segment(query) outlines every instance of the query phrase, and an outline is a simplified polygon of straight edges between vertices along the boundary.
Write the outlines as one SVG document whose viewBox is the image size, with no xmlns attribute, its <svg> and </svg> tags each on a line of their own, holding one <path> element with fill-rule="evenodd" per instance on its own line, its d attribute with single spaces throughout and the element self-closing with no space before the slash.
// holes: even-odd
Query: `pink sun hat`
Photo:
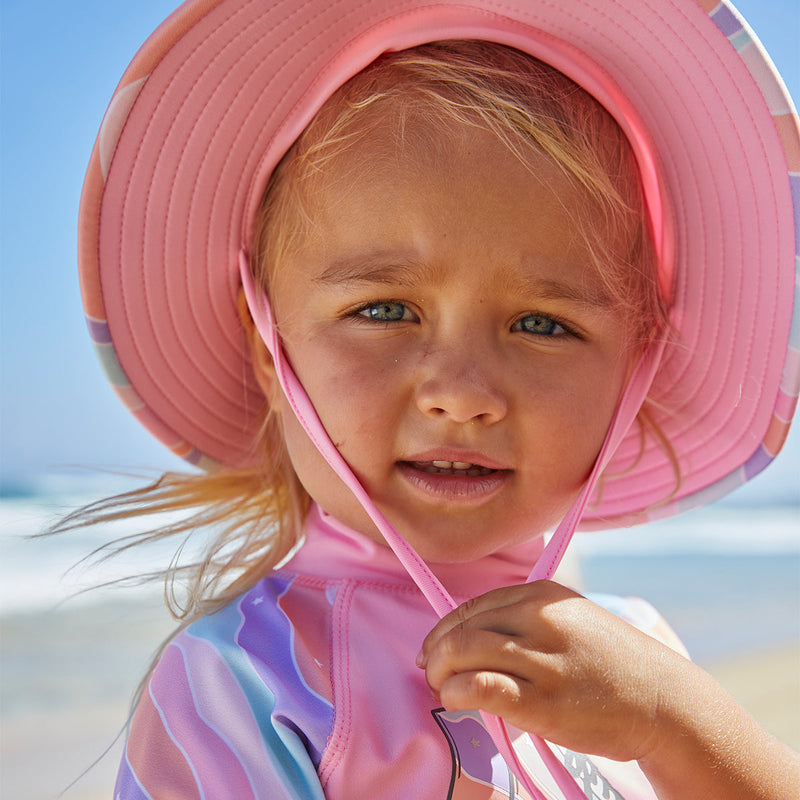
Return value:
<svg viewBox="0 0 800 800">
<path fill-rule="evenodd" d="M 657 420 L 677 456 L 681 479 L 676 491 L 673 465 L 658 444 L 641 442 L 633 429 L 623 438 L 603 476 L 602 489 L 583 513 L 583 527 L 608 527 L 664 516 L 716 499 L 757 474 L 778 452 L 788 432 L 800 388 L 800 302 L 796 301 L 800 203 L 800 127 L 786 90 L 754 35 L 730 4 L 693 0 L 663 0 L 655 6 L 637 0 L 260 0 L 192 0 L 175 11 L 145 43 L 122 78 L 103 121 L 86 175 L 79 219 L 79 259 L 84 305 L 92 338 L 115 391 L 140 422 L 174 452 L 202 468 L 251 465 L 265 401 L 255 381 L 237 309 L 240 253 L 249 250 L 255 214 L 271 171 L 327 98 L 344 82 L 383 53 L 441 39 L 483 39 L 513 46 L 553 65 L 589 91 L 613 114 L 633 145 L 641 171 L 661 261 L 661 277 L 676 335 L 666 346 L 650 392 L 661 408 Z"/>
</svg>

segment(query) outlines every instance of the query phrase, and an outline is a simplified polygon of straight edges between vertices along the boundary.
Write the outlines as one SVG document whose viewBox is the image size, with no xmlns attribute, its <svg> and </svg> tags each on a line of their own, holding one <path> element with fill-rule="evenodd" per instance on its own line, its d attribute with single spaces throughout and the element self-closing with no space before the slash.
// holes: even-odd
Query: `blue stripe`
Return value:
<svg viewBox="0 0 800 800">
<path fill-rule="evenodd" d="M 301 734 L 316 766 L 320 763 L 323 749 L 333 728 L 334 710 L 329 701 L 311 689 L 301 672 L 297 663 L 294 645 L 295 632 L 291 622 L 279 605 L 280 598 L 291 588 L 291 578 L 275 575 L 259 584 L 238 603 L 245 620 L 237 636 L 238 644 L 254 657 L 255 668 L 265 681 L 280 687 L 279 710 L 300 725 Z M 276 673 L 280 681 L 275 681 Z"/>
<path fill-rule="evenodd" d="M 252 711 L 265 745 L 273 760 L 276 777 L 287 790 L 287 796 L 303 800 L 325 800 L 315 771 L 302 767 L 310 764 L 309 754 L 295 731 L 279 724 L 273 717 L 275 706 L 275 696 L 256 669 L 246 651 L 238 645 L 238 637 L 243 625 L 243 617 L 238 604 L 233 604 L 212 615 L 199 619 L 187 629 L 186 634 L 203 639 L 211 643 L 234 675 Z M 275 642 L 276 651 L 281 649 L 281 642 Z"/>
</svg>

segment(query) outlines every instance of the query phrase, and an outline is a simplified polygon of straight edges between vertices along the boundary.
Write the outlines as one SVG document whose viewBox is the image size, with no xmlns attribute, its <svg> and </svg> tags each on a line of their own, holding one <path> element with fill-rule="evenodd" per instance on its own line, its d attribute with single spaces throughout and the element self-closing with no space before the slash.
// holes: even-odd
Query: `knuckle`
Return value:
<svg viewBox="0 0 800 800">
<path fill-rule="evenodd" d="M 478 598 L 470 598 L 457 607 L 454 613 L 460 624 L 462 624 L 472 617 L 476 612 L 478 605 Z"/>
<path fill-rule="evenodd" d="M 459 624 L 450 630 L 442 639 L 440 645 L 445 656 L 451 659 L 457 660 L 466 652 L 470 649 L 471 640 L 473 635 L 471 631 L 464 627 L 463 624 Z"/>
<path fill-rule="evenodd" d="M 470 675 L 469 684 L 470 693 L 474 698 L 479 707 L 484 707 L 488 701 L 496 700 L 499 693 L 497 678 L 495 674 L 488 672 L 477 672 Z"/>
<path fill-rule="evenodd" d="M 476 671 L 468 676 L 466 689 L 472 707 L 480 708 L 499 715 L 513 714 L 519 706 L 521 699 L 521 691 L 517 682 L 510 676 L 490 671 Z"/>
</svg>

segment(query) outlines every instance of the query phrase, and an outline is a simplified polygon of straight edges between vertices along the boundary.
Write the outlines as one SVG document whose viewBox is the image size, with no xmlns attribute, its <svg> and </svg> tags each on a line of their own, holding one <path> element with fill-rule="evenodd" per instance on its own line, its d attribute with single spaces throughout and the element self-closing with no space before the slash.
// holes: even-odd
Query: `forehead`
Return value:
<svg viewBox="0 0 800 800">
<path fill-rule="evenodd" d="M 523 165 L 524 181 L 556 182 L 561 202 L 580 218 L 587 234 L 599 216 L 605 216 L 602 233 L 606 240 L 601 248 L 611 252 L 619 240 L 626 248 L 640 226 L 637 178 L 622 133 L 596 104 L 581 94 L 565 120 L 542 120 L 559 105 L 550 97 L 548 107 L 527 111 L 524 104 L 515 110 L 512 106 L 481 116 L 494 98 L 465 98 L 464 107 L 453 110 L 451 99 L 402 87 L 361 107 L 343 96 L 334 95 L 318 114 L 289 155 L 285 180 L 277 182 L 277 193 L 295 198 L 293 225 L 306 234 L 306 222 L 318 223 L 318 217 L 338 201 L 351 200 L 356 186 L 363 194 L 365 174 L 374 181 L 385 179 L 399 187 L 406 183 L 418 184 L 461 156 L 473 160 L 467 167 L 475 172 L 487 163 L 487 152 L 493 154 L 490 169 L 504 180 Z M 499 152 L 505 157 L 499 173 L 495 168 Z M 570 107 L 562 92 L 562 104 Z"/>
<path fill-rule="evenodd" d="M 403 284 L 444 283 L 472 271 L 484 276 L 488 285 L 500 275 L 494 267 L 503 266 L 502 279 L 508 284 L 529 284 L 531 270 L 552 283 L 567 281 L 559 272 L 569 272 L 569 279 L 598 285 L 579 220 L 585 216 L 585 197 L 551 160 L 531 149 L 526 155 L 515 153 L 493 133 L 474 125 L 451 126 L 436 132 L 424 120 L 389 118 L 373 124 L 356 147 L 347 148 L 324 161 L 324 169 L 315 170 L 304 194 L 304 233 L 290 259 L 293 268 L 278 271 L 276 290 L 285 281 L 295 284 L 303 275 L 319 284 L 366 282 Z M 590 293 L 600 299 L 599 286 Z"/>
<path fill-rule="evenodd" d="M 509 212 L 524 211 L 524 197 L 536 196 L 540 202 L 577 211 L 587 206 L 588 197 L 560 165 L 531 145 L 508 141 L 476 120 L 462 122 L 433 120 L 429 113 L 391 103 L 368 111 L 352 138 L 346 133 L 344 142 L 334 141 L 298 172 L 298 187 L 313 228 L 328 219 L 335 218 L 344 207 L 365 206 L 366 213 L 377 194 L 382 198 L 381 208 L 393 203 L 399 215 L 413 215 L 424 207 L 424 198 L 436 190 L 452 201 L 438 208 L 441 215 L 450 207 L 470 208 L 473 204 L 484 205 L 490 201 L 505 201 Z M 478 187 L 489 194 L 479 195 L 474 192 Z"/>
</svg>

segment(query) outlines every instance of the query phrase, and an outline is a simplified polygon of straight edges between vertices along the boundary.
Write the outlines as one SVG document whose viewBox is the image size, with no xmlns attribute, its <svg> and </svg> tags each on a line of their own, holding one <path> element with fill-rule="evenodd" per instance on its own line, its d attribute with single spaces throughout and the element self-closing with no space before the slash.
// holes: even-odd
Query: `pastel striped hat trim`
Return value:
<svg viewBox="0 0 800 800">
<path fill-rule="evenodd" d="M 254 214 L 271 170 L 329 95 L 382 52 L 446 38 L 481 38 L 511 45 L 549 62 L 592 92 L 616 117 L 634 145 L 646 182 L 652 174 L 650 205 L 661 236 L 665 282 L 670 282 L 678 341 L 668 345 L 651 393 L 663 410 L 657 420 L 677 453 L 682 479 L 677 492 L 669 458 L 652 443 L 642 452 L 635 431 L 622 442 L 584 516 L 584 527 L 604 527 L 660 517 L 715 499 L 755 475 L 776 455 L 786 437 L 800 388 L 800 327 L 797 242 L 800 237 L 800 128 L 790 99 L 758 41 L 729 4 L 691 0 L 662 0 L 656 11 L 640 0 L 459 0 L 198 0 L 181 5 L 143 46 L 124 75 L 105 116 L 86 176 L 79 223 L 79 256 L 82 288 L 90 332 L 115 390 L 134 415 L 171 450 L 201 468 L 251 463 L 264 400 L 255 382 L 236 309 L 239 252 L 249 248 Z"/>
</svg>

